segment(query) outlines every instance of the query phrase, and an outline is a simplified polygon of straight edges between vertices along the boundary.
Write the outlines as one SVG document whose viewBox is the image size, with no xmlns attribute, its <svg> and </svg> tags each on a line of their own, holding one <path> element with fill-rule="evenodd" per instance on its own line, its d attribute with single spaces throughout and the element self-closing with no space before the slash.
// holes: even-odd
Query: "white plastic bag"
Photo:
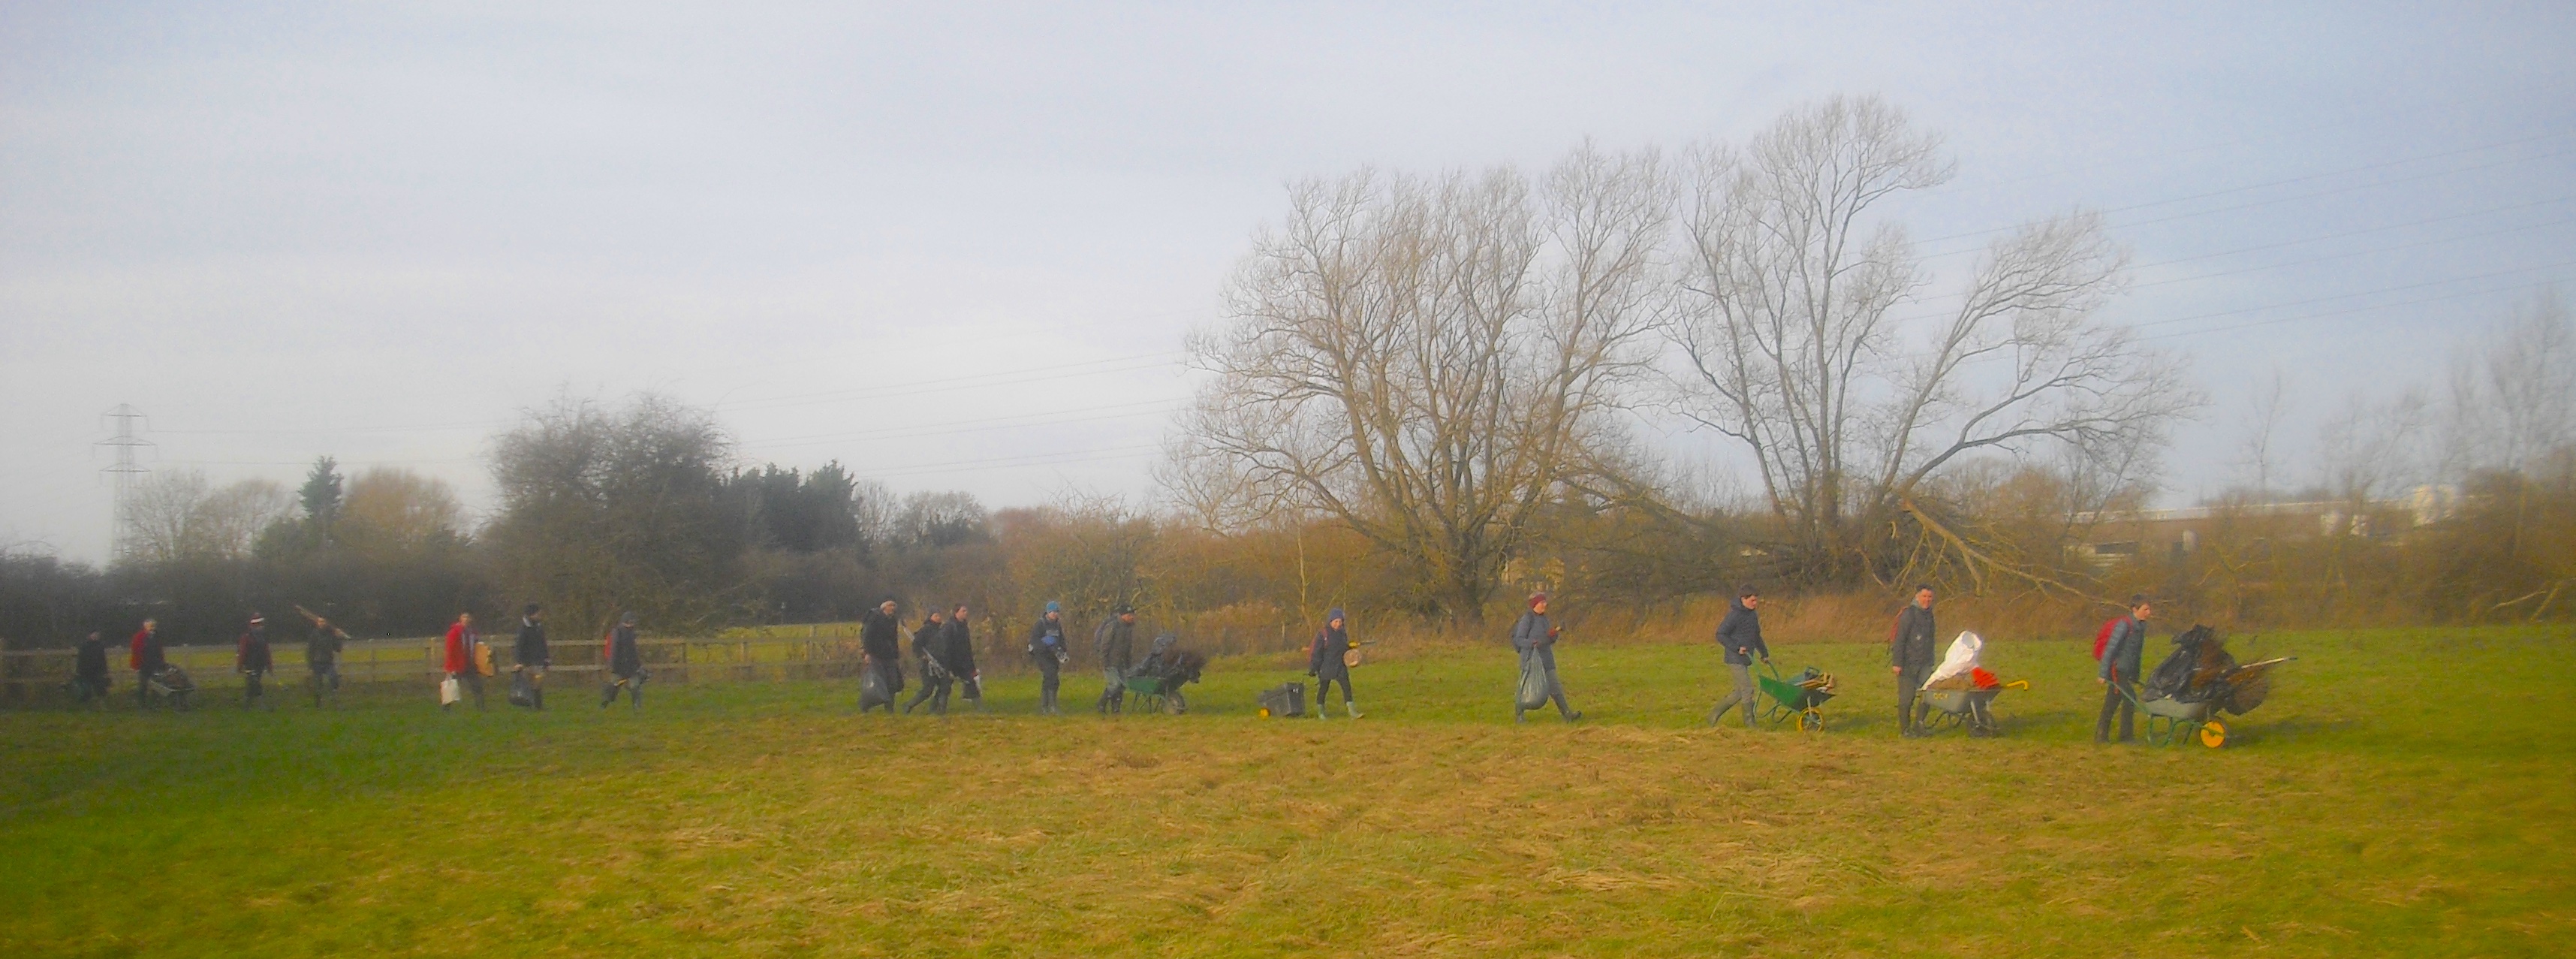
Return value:
<svg viewBox="0 0 2576 959">
<path fill-rule="evenodd" d="M 1932 684 L 1952 677 L 1966 674 L 1978 666 L 1982 648 L 1982 637 L 1971 631 L 1962 631 L 1948 648 L 1943 661 L 1925 682 L 1926 689 Z"/>
<path fill-rule="evenodd" d="M 452 675 L 442 680 L 439 687 L 440 705 L 451 705 L 461 700 L 461 693 L 459 680 Z"/>
</svg>

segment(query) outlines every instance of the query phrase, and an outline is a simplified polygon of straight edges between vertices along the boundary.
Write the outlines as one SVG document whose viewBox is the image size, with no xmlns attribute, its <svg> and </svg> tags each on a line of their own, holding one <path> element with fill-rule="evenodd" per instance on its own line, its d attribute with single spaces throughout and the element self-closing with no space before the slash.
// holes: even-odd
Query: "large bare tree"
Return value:
<svg viewBox="0 0 2576 959">
<path fill-rule="evenodd" d="M 1801 581 L 1828 583 L 1880 573 L 1869 538 L 1909 515 L 1928 477 L 1977 453 L 2040 453 L 2043 446 L 2104 454 L 2160 441 L 2168 420 L 2199 402 L 2168 360 L 2095 312 L 2120 287 L 2125 254 L 2106 234 L 2098 216 L 2076 213 L 2029 223 L 1990 243 L 1945 308 L 1904 315 L 1932 280 L 1901 224 L 1879 214 L 1890 197 L 1943 184 L 1954 172 L 1936 135 L 1916 129 L 1902 111 L 1877 99 L 1838 97 L 1785 115 L 1740 149 L 1710 148 L 1695 155 L 1684 206 L 1688 248 L 1664 328 L 1675 350 L 1673 408 L 1689 420 L 1739 442 L 1757 467 L 1765 499 L 1783 531 L 1775 553 Z"/>
<path fill-rule="evenodd" d="M 1418 604 L 1460 620 L 1479 620 L 1536 512 L 1566 479 L 1589 470 L 1612 429 L 1620 385 L 1642 367 L 1641 340 L 1657 279 L 1655 258 L 1672 216 L 1668 179 L 1655 153 L 1613 155 L 1586 147 L 1573 152 L 1537 180 L 1509 168 L 1420 178 L 1369 171 L 1291 185 L 1286 223 L 1262 234 L 1229 285 L 1230 322 L 1191 339 L 1196 364 L 1216 374 L 1187 415 L 1167 478 L 1211 520 L 1285 512 L 1336 517 L 1415 571 Z M 1216 508 L 1217 500 L 1256 506 L 1251 510 Z"/>
</svg>

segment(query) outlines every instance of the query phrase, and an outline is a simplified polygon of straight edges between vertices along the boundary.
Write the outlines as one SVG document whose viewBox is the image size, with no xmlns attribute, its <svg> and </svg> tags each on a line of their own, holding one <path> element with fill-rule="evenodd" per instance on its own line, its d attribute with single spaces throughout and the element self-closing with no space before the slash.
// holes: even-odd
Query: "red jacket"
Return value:
<svg viewBox="0 0 2576 959">
<path fill-rule="evenodd" d="M 143 665 L 143 653 L 146 641 L 150 634 L 145 630 L 139 630 L 130 641 L 129 669 L 140 670 Z"/>
<path fill-rule="evenodd" d="M 443 668 L 446 673 L 463 673 L 476 671 L 472 647 L 480 642 L 479 636 L 463 623 L 459 622 L 451 625 L 445 637 L 444 661 Z"/>
</svg>

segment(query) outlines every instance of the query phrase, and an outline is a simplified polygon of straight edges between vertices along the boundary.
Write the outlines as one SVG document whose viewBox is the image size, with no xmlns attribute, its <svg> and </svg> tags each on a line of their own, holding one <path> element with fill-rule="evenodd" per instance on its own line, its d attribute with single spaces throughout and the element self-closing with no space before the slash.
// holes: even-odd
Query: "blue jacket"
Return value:
<svg viewBox="0 0 2576 959">
<path fill-rule="evenodd" d="M 1524 653 L 1535 653 L 1545 668 L 1552 672 L 1557 667 L 1553 658 L 1552 648 L 1556 640 L 1556 632 L 1545 615 L 1532 610 L 1524 613 L 1515 624 L 1511 636 L 1514 647 Z"/>
<path fill-rule="evenodd" d="M 1730 610 L 1715 631 L 1715 640 L 1721 647 L 1725 663 L 1750 666 L 1755 656 L 1765 660 L 1770 659 L 1770 653 L 1762 637 L 1758 614 L 1755 610 L 1744 607 L 1739 599 L 1730 602 Z M 1739 648 L 1750 653 L 1740 653 Z"/>
<path fill-rule="evenodd" d="M 2105 647 L 2103 657 L 2096 676 L 2107 681 L 2112 679 L 2114 669 L 2122 682 L 2134 683 L 2142 679 L 2142 658 L 2147 626 L 2126 615 L 2115 624 Z"/>
</svg>

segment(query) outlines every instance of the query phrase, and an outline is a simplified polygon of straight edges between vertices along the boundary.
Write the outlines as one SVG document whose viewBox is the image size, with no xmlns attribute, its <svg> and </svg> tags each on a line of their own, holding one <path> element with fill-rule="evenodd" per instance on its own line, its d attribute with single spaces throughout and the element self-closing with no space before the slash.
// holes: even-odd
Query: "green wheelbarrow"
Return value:
<svg viewBox="0 0 2576 959">
<path fill-rule="evenodd" d="M 1771 667 L 1769 676 L 1755 676 L 1757 685 L 1772 702 L 1764 710 L 1761 718 L 1776 728 L 1794 724 L 1800 731 L 1822 731 L 1825 722 L 1819 706 L 1835 696 L 1835 683 L 1833 677 L 1809 666 L 1797 679 L 1781 679 L 1775 666 Z"/>
</svg>

